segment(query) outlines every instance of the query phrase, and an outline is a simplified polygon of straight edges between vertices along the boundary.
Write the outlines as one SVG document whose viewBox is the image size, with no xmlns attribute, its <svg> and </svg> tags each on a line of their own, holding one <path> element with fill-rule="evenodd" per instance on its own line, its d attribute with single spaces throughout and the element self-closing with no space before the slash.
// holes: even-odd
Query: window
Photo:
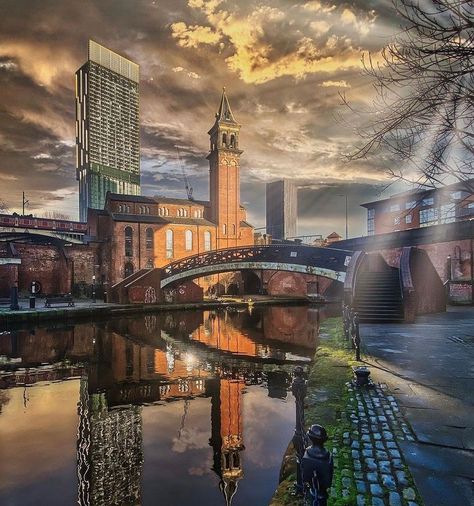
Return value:
<svg viewBox="0 0 474 506">
<path fill-rule="evenodd" d="M 131 275 L 132 275 L 134 271 L 133 264 L 130 262 L 126 262 L 124 268 L 124 277 L 126 278 Z"/>
<path fill-rule="evenodd" d="M 146 231 L 146 249 L 151 250 L 153 249 L 154 245 L 154 233 L 152 228 L 147 228 Z"/>
<path fill-rule="evenodd" d="M 148 259 L 146 263 L 146 268 L 151 269 L 154 267 L 153 262 L 153 260 L 152 259 Z"/>
<path fill-rule="evenodd" d="M 398 204 L 394 204 L 392 205 L 391 205 L 389 209 L 391 213 L 392 212 L 395 212 L 400 211 L 400 205 Z"/>
<path fill-rule="evenodd" d="M 186 251 L 191 251 L 193 248 L 193 235 L 191 230 L 186 230 L 185 233 L 185 247 Z"/>
<path fill-rule="evenodd" d="M 374 235 L 375 227 L 375 209 L 371 208 L 373 209 L 368 209 L 367 226 L 367 231 L 368 235 Z"/>
<path fill-rule="evenodd" d="M 410 224 L 412 223 L 412 215 L 410 214 L 405 216 L 405 223 Z"/>
<path fill-rule="evenodd" d="M 398 216 L 394 218 L 394 225 L 399 225 L 400 223 L 400 217 Z"/>
<path fill-rule="evenodd" d="M 227 233 L 227 225 L 225 224 L 223 224 L 223 235 L 226 235 Z"/>
<path fill-rule="evenodd" d="M 174 247 L 173 240 L 173 231 L 169 228 L 166 232 L 166 258 L 173 258 L 173 251 Z"/>
<path fill-rule="evenodd" d="M 438 210 L 434 208 L 427 208 L 429 209 L 420 210 L 420 227 L 424 227 L 434 225 L 438 223 Z"/>
<path fill-rule="evenodd" d="M 206 251 L 210 251 L 211 249 L 211 234 L 210 232 L 206 230 L 204 233 L 204 250 Z"/>
<path fill-rule="evenodd" d="M 406 202 L 405 207 L 405 209 L 410 210 L 415 208 L 417 203 L 416 201 L 409 201 L 411 202 Z"/>
<path fill-rule="evenodd" d="M 227 135 L 225 132 L 222 136 L 222 143 L 225 147 L 227 144 Z"/>
<path fill-rule="evenodd" d="M 133 256 L 133 229 L 130 227 L 126 227 L 124 233 L 125 231 L 125 256 L 129 257 Z"/>
<path fill-rule="evenodd" d="M 461 191 L 451 192 L 451 198 L 454 200 L 460 200 L 462 198 L 462 194 Z"/>
<path fill-rule="evenodd" d="M 428 198 L 422 199 L 421 204 L 423 206 L 433 205 L 434 203 L 434 199 L 435 198 L 432 197 Z"/>
<path fill-rule="evenodd" d="M 234 223 L 232 226 L 232 232 L 235 237 L 236 234 L 236 226 Z"/>
<path fill-rule="evenodd" d="M 233 133 L 230 137 L 230 146 L 231 148 L 235 148 L 235 136 Z"/>
<path fill-rule="evenodd" d="M 455 221 L 455 203 L 448 203 L 450 204 L 445 204 L 440 207 L 440 214 L 439 212 L 440 223 L 451 223 Z"/>
</svg>

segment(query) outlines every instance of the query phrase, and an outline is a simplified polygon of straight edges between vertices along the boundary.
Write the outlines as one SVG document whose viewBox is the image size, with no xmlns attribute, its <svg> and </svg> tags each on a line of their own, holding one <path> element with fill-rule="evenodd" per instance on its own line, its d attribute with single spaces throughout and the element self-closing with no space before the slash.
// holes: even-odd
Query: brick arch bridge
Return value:
<svg viewBox="0 0 474 506">
<path fill-rule="evenodd" d="M 275 270 L 317 275 L 344 282 L 347 267 L 352 255 L 351 251 L 332 248 L 321 248 L 299 245 L 267 245 L 265 246 L 255 246 L 231 248 L 211 251 L 187 257 L 169 264 L 161 268 L 161 278 L 160 285 L 161 289 L 173 284 L 205 276 L 226 272 L 248 270 Z"/>
</svg>

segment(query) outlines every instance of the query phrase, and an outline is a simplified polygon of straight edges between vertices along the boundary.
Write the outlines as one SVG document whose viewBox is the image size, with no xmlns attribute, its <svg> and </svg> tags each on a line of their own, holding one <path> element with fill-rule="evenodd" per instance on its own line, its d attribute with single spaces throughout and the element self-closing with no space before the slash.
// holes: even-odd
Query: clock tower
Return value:
<svg viewBox="0 0 474 506">
<path fill-rule="evenodd" d="M 240 125 L 235 121 L 224 87 L 219 108 L 214 124 L 208 133 L 210 137 L 210 152 L 207 158 L 210 165 L 210 193 L 211 221 L 217 225 L 217 248 L 226 248 L 238 246 L 241 237 L 240 224 L 241 220 L 240 197 L 240 156 L 242 152 L 239 148 L 239 141 Z"/>
</svg>

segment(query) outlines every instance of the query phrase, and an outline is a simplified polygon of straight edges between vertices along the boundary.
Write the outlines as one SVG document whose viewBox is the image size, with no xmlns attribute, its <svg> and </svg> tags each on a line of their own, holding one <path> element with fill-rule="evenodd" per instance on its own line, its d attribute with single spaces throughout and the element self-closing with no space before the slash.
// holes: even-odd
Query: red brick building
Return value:
<svg viewBox="0 0 474 506">
<path fill-rule="evenodd" d="M 440 188 L 424 190 L 413 190 L 393 195 L 389 198 L 377 201 L 362 204 L 367 210 L 367 235 L 374 235 L 455 222 L 474 219 L 474 194 L 466 189 L 467 184 L 457 183 Z M 473 178 L 469 182 L 471 186 L 474 182 Z"/>
<path fill-rule="evenodd" d="M 161 197 L 149 197 L 108 193 L 104 210 L 89 210 L 88 221 L 88 233 L 99 244 L 99 258 L 101 281 L 113 284 L 141 269 L 163 266 L 173 261 L 192 255 L 215 249 L 250 245 L 254 244 L 254 229 L 246 220 L 246 212 L 240 203 L 240 158 L 239 139 L 240 125 L 236 122 L 224 90 L 214 124 L 210 131 L 210 152 L 207 158 L 210 165 L 210 201 Z"/>
</svg>

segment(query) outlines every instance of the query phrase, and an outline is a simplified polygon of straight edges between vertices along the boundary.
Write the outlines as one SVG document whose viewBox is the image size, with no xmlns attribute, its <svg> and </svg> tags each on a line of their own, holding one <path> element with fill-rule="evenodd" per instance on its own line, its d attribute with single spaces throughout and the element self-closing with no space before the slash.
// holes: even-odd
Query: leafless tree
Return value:
<svg viewBox="0 0 474 506">
<path fill-rule="evenodd" d="M 2 200 L 0 200 L 0 213 L 6 214 L 9 213 L 9 209 L 6 203 Z"/>
<path fill-rule="evenodd" d="M 43 217 L 45 218 L 57 220 L 71 220 L 71 217 L 68 215 L 59 211 L 46 211 L 43 213 Z"/>
<path fill-rule="evenodd" d="M 370 112 L 369 125 L 358 129 L 362 141 L 357 150 L 350 155 L 349 159 L 360 159 L 380 150 L 387 150 L 398 158 L 402 169 L 391 169 L 391 175 L 426 188 L 431 188 L 458 181 L 464 184 L 468 191 L 474 191 L 472 180 L 474 173 L 474 0 L 393 0 L 395 8 L 402 21 L 402 29 L 381 52 L 381 56 L 372 55 L 364 60 L 365 74 L 372 78 L 376 89 L 376 98 Z"/>
</svg>

